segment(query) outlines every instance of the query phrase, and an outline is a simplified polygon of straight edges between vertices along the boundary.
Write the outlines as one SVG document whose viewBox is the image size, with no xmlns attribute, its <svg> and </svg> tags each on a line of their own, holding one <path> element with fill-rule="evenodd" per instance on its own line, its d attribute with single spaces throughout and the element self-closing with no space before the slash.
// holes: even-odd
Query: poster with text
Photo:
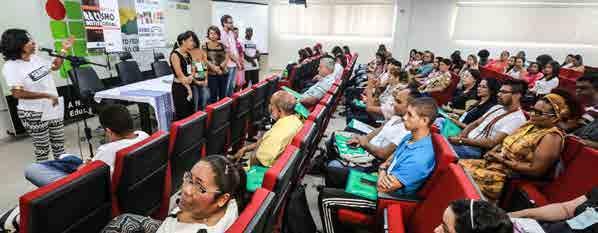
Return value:
<svg viewBox="0 0 598 233">
<path fill-rule="evenodd" d="M 139 47 L 141 50 L 159 47 L 163 47 L 166 45 L 165 36 L 165 17 L 164 12 L 160 4 L 160 0 L 137 0 L 136 3 L 137 22 L 139 42 Z"/>
<path fill-rule="evenodd" d="M 137 15 L 135 5 L 135 0 L 120 0 L 119 3 L 120 26 L 120 30 L 122 38 L 123 47 L 124 51 L 131 52 L 135 52 L 139 51 L 139 40 L 137 20 Z"/>
<path fill-rule="evenodd" d="M 85 28 L 87 41 L 87 47 L 90 52 L 103 52 L 104 50 L 108 52 L 122 51 L 122 39 L 119 32 L 119 24 L 118 4 L 117 0 L 83 0 L 81 6 Z"/>
</svg>

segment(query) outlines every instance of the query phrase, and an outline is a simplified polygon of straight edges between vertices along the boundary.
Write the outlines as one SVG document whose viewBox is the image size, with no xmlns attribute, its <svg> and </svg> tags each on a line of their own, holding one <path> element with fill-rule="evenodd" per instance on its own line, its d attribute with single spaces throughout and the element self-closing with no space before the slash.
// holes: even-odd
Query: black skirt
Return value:
<svg viewBox="0 0 598 233">
<path fill-rule="evenodd" d="M 186 88 L 183 84 L 174 82 L 172 84 L 172 95 L 175 109 L 174 120 L 180 120 L 189 116 L 194 113 L 194 109 L 193 102 L 187 100 L 188 93 Z"/>
</svg>

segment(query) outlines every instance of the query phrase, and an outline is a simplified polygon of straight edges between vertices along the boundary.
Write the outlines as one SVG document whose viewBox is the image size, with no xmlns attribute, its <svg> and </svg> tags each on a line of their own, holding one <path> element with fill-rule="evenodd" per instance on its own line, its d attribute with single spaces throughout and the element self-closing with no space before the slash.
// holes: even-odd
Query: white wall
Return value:
<svg viewBox="0 0 598 233">
<path fill-rule="evenodd" d="M 598 66 L 598 41 L 593 46 L 579 47 L 563 45 L 552 45 L 528 43 L 524 44 L 518 44 L 499 42 L 494 42 L 479 44 L 474 44 L 458 43 L 451 37 L 452 25 L 456 12 L 456 0 L 398 0 L 399 9 L 404 9 L 405 13 L 399 13 L 398 24 L 396 30 L 401 32 L 396 34 L 395 39 L 395 44 L 400 44 L 393 49 L 393 54 L 399 54 L 403 61 L 404 61 L 411 47 L 420 50 L 430 50 L 441 56 L 448 56 L 456 49 L 461 49 L 463 57 L 471 53 L 477 53 L 478 50 L 485 48 L 491 52 L 491 57 L 497 57 L 501 50 L 508 49 L 513 54 L 520 50 L 526 51 L 528 59 L 532 59 L 541 54 L 549 54 L 561 62 L 568 53 L 581 54 L 584 58 L 584 64 L 592 66 Z M 592 22 L 596 20 L 589 14 L 585 20 Z M 514 27 L 510 23 L 504 27 Z M 538 2 L 556 2 L 551 0 Z M 402 45 L 405 40 L 407 45 Z M 575 7 L 573 6 L 561 6 L 564 7 Z M 547 23 L 558 23 L 556 22 L 544 22 Z M 486 17 L 493 17 L 491 14 Z M 559 19 L 555 15 L 555 20 Z M 484 31 L 479 31 L 479 33 L 484 33 Z M 406 25 L 407 30 L 403 29 Z M 576 27 L 573 23 L 571 26 Z"/>
</svg>

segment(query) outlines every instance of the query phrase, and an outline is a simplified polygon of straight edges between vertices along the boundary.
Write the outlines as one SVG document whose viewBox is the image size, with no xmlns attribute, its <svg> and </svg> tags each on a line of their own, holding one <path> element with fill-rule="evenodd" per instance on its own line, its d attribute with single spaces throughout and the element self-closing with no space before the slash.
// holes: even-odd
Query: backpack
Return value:
<svg viewBox="0 0 598 233">
<path fill-rule="evenodd" d="M 289 199 L 285 210 L 285 214 L 283 222 L 282 231 L 284 233 L 311 233 L 317 231 L 316 226 L 311 215 L 307 201 L 305 193 L 305 185 L 298 185 L 298 187 L 289 195 Z"/>
</svg>

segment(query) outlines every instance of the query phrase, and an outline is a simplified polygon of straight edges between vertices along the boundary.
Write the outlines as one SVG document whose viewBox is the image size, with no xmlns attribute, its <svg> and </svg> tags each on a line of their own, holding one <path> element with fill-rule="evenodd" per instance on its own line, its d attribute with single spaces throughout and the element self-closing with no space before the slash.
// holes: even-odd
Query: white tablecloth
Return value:
<svg viewBox="0 0 598 233">
<path fill-rule="evenodd" d="M 163 130 L 168 131 L 173 117 L 174 108 L 171 91 L 171 87 L 173 79 L 173 74 L 143 81 L 98 92 L 94 96 L 94 100 L 99 103 L 104 99 L 111 99 L 142 103 L 146 103 L 154 108 L 155 116 L 158 122 L 158 128 Z"/>
</svg>

